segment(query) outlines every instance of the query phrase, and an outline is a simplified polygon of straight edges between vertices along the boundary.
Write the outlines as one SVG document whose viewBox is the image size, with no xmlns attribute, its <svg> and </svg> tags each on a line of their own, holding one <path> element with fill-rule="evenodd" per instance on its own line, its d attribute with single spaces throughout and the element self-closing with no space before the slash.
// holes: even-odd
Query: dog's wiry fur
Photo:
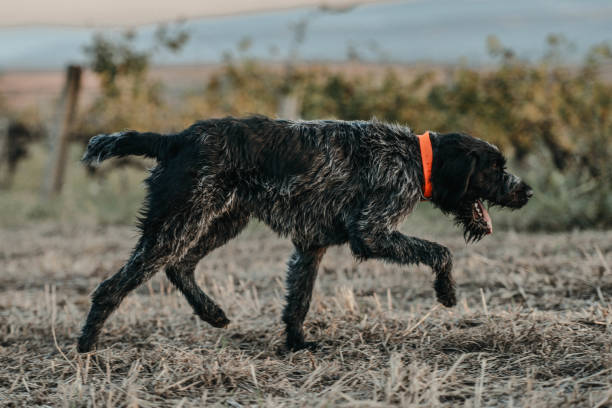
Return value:
<svg viewBox="0 0 612 408">
<path fill-rule="evenodd" d="M 409 128 L 372 121 L 297 121 L 273 120 L 263 117 L 213 119 L 198 122 L 180 133 L 166 136 L 130 131 L 92 137 L 83 161 L 87 163 L 101 161 L 114 156 L 139 155 L 156 158 L 158 162 L 147 181 L 148 193 L 140 221 L 142 234 L 128 262 L 113 276 L 101 283 L 93 294 L 91 309 L 78 343 L 78 351 L 91 351 L 104 322 L 126 295 L 163 267 L 169 280 L 183 293 L 198 316 L 215 327 L 225 327 L 229 322 L 224 311 L 197 286 L 194 276 L 195 266 L 201 258 L 237 235 L 253 216 L 260 219 L 278 233 L 292 239 L 295 249 L 288 263 L 287 302 L 282 318 L 286 326 L 286 342 L 289 349 L 296 350 L 314 345 L 305 341 L 302 326 L 308 310 L 318 266 L 328 246 L 348 243 L 357 259 L 377 258 L 401 264 L 423 263 L 431 267 L 435 275 L 434 287 L 438 300 L 448 307 L 456 303 L 452 275 L 452 259 L 448 249 L 436 243 L 402 234 L 394 229 L 422 198 L 423 174 L 418 139 Z M 433 203 L 446 213 L 451 213 L 464 228 L 467 239 L 479 239 L 489 231 L 473 216 L 476 200 L 517 208 L 525 204 L 531 195 L 530 187 L 505 171 L 503 158 L 497 148 L 481 140 L 462 134 L 432 135 L 433 165 L 432 169 Z"/>
</svg>

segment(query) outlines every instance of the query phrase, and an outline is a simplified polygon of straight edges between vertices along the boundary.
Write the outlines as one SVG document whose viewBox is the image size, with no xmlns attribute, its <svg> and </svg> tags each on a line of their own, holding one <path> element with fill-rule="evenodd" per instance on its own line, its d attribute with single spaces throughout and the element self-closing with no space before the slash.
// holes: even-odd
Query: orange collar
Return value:
<svg viewBox="0 0 612 408">
<path fill-rule="evenodd" d="M 419 139 L 421 156 L 423 168 L 424 182 L 423 191 L 423 195 L 425 199 L 430 199 L 432 195 L 431 173 L 433 160 L 433 156 L 431 142 L 430 138 L 429 131 L 417 136 Z"/>
</svg>

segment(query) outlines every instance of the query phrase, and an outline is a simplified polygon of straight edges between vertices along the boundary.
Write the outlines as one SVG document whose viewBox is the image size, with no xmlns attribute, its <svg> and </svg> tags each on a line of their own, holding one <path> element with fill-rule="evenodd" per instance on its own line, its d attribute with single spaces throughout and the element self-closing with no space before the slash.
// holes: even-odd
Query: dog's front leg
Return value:
<svg viewBox="0 0 612 408">
<path fill-rule="evenodd" d="M 355 256 L 363 260 L 372 258 L 381 259 L 400 264 L 413 264 L 422 263 L 431 267 L 435 274 L 434 288 L 438 299 L 443 305 L 450 307 L 456 305 L 456 298 L 454 284 L 452 277 L 452 256 L 448 248 L 433 242 L 414 237 L 406 236 L 396 231 L 380 231 L 374 232 L 354 232 L 350 239 L 351 249 Z M 362 225 L 360 229 L 364 230 Z"/>
<path fill-rule="evenodd" d="M 306 250 L 300 249 L 297 246 L 288 263 L 286 305 L 284 309 L 282 318 L 286 326 L 286 344 L 289 350 L 296 351 L 305 348 L 314 348 L 317 344 L 313 342 L 305 342 L 303 328 L 303 322 L 308 311 L 319 264 L 325 252 L 325 248 L 319 248 Z"/>
</svg>

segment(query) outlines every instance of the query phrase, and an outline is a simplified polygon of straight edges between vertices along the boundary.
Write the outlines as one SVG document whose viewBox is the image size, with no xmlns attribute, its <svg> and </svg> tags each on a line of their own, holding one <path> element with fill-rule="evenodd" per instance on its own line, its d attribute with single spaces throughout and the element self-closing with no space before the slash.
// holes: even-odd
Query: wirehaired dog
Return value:
<svg viewBox="0 0 612 408">
<path fill-rule="evenodd" d="M 183 293 L 197 315 L 214 327 L 224 327 L 230 322 L 221 308 L 199 288 L 194 277 L 195 266 L 201 258 L 237 235 L 254 216 L 276 232 L 292 239 L 295 249 L 288 262 L 286 305 L 282 317 L 286 327 L 286 345 L 291 350 L 314 347 L 314 343 L 305 341 L 302 326 L 308 310 L 318 267 L 327 247 L 348 243 L 354 256 L 361 260 L 376 258 L 400 264 L 422 263 L 431 267 L 435 275 L 434 287 L 438 301 L 449 307 L 456 304 L 450 251 L 442 245 L 402 234 L 394 229 L 419 201 L 430 195 L 431 202 L 445 213 L 452 214 L 463 227 L 466 240 L 478 240 L 492 231 L 491 220 L 482 202 L 514 208 L 522 207 L 532 195 L 532 188 L 505 170 L 504 157 L 495 146 L 471 136 L 456 133 L 415 135 L 409 128 L 372 121 L 292 121 L 253 117 L 238 119 L 229 118 L 200 121 L 178 134 L 166 135 L 128 131 L 93 137 L 82 160 L 86 163 L 100 162 L 111 157 L 139 155 L 157 159 L 158 163 L 147 180 L 148 194 L 140 219 L 141 236 L 127 263 L 113 276 L 101 283 L 92 295 L 92 306 L 78 342 L 79 352 L 91 351 L 105 321 L 126 295 L 151 277 L 163 266 L 169 280 Z"/>
</svg>

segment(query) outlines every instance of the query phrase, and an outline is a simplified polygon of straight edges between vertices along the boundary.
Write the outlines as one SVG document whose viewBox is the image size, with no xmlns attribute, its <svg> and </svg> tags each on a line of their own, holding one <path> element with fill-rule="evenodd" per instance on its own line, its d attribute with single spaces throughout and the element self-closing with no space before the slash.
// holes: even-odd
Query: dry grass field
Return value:
<svg viewBox="0 0 612 408">
<path fill-rule="evenodd" d="M 437 305 L 431 287 L 431 274 L 425 267 L 402 267 L 374 262 L 356 263 L 346 248 L 331 248 L 324 259 L 306 325 L 309 339 L 319 340 L 319 351 L 283 352 L 281 316 L 285 262 L 291 251 L 290 241 L 277 238 L 261 226 L 253 225 L 239 237 L 198 264 L 197 279 L 224 308 L 232 321 L 227 329 L 214 329 L 195 318 L 185 299 L 170 286 L 163 273 L 128 297 L 104 327 L 97 353 L 82 357 L 75 352 L 75 340 L 89 305 L 88 295 L 102 279 L 118 270 L 136 238 L 130 227 L 83 227 L 47 224 L 0 229 L 0 406 L 225 406 L 230 407 L 275 406 L 523 406 L 527 407 L 572 406 L 604 407 L 612 404 L 612 231 L 541 234 L 497 233 L 478 244 L 466 247 L 456 230 L 434 235 L 421 227 L 416 233 L 447 245 L 454 251 L 460 303 L 451 310 Z"/>
</svg>

